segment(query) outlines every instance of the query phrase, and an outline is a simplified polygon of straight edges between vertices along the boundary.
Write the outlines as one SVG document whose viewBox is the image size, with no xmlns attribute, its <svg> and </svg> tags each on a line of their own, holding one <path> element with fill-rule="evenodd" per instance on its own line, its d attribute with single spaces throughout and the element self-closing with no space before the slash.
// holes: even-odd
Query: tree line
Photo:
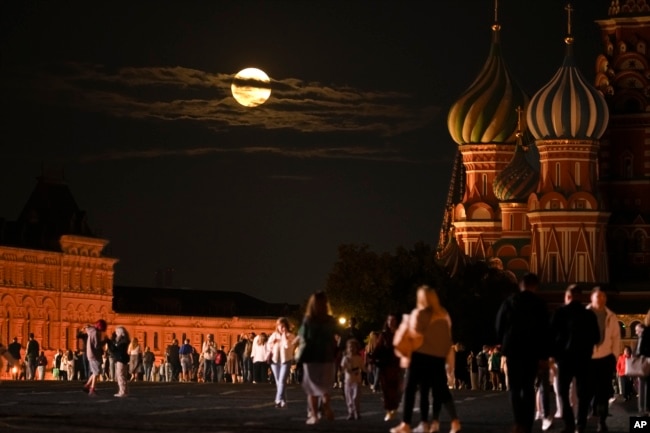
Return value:
<svg viewBox="0 0 650 433">
<path fill-rule="evenodd" d="M 437 289 L 442 303 L 450 313 L 453 323 L 454 341 L 463 343 L 467 348 L 477 348 L 484 344 L 497 344 L 494 328 L 496 314 L 501 302 L 510 294 L 517 290 L 517 284 L 511 273 L 490 266 L 484 261 L 470 261 L 462 271 L 452 276 L 436 258 L 436 250 L 427 244 L 420 242 L 410 248 L 398 247 L 393 253 L 372 251 L 367 244 L 341 244 L 338 249 L 338 258 L 327 277 L 325 289 L 335 315 L 339 317 L 356 317 L 362 331 L 368 333 L 373 330 L 380 330 L 389 312 L 401 315 L 414 309 L 416 288 L 424 283 Z"/>
</svg>

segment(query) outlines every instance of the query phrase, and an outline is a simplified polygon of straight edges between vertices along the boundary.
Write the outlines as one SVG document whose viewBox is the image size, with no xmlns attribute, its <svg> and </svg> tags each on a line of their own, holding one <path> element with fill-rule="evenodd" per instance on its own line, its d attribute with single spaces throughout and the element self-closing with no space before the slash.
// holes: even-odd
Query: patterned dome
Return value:
<svg viewBox="0 0 650 433">
<path fill-rule="evenodd" d="M 518 137 L 516 149 L 512 159 L 508 164 L 495 178 L 493 184 L 493 188 L 495 196 L 499 201 L 506 202 L 521 202 L 526 201 L 531 193 L 535 192 L 539 179 L 539 173 L 528 161 L 526 157 L 526 151 L 522 142 L 521 137 Z"/>
<path fill-rule="evenodd" d="M 460 145 L 467 144 L 494 143 L 514 143 L 517 124 L 517 118 L 516 107 L 526 107 L 529 98 L 512 78 L 502 58 L 499 37 L 500 26 L 496 23 L 493 27 L 493 37 L 489 55 L 486 62 L 477 78 L 452 107 L 448 116 L 448 128 L 454 141 Z"/>
<path fill-rule="evenodd" d="M 527 113 L 527 122 L 529 130 L 535 139 L 599 139 L 603 134 L 608 124 L 609 114 L 608 108 L 603 95 L 586 81 L 576 66 L 573 54 L 572 38 L 568 37 L 566 53 L 562 66 L 548 83 L 532 97 Z"/>
</svg>

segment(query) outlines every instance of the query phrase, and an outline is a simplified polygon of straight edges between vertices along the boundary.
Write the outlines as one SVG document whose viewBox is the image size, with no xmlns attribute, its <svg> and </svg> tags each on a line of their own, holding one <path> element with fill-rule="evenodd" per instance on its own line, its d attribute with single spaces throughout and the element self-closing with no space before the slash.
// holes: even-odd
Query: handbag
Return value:
<svg viewBox="0 0 650 433">
<path fill-rule="evenodd" d="M 637 356 L 632 356 L 626 359 L 625 364 L 625 376 L 641 377 L 645 377 L 650 376 L 650 358 L 642 355 L 635 355 Z"/>
<path fill-rule="evenodd" d="M 414 350 L 415 350 L 421 346 L 423 342 L 423 336 L 420 334 L 412 334 L 409 330 L 409 325 L 410 315 L 404 314 L 400 324 L 394 335 L 393 342 L 394 351 L 397 356 L 403 358 L 410 358 Z"/>
</svg>

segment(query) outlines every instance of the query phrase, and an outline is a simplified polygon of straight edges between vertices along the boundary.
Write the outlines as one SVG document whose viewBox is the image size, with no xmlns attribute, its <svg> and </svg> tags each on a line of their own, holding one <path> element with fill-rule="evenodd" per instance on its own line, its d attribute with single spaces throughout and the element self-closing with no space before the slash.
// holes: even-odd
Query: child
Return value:
<svg viewBox="0 0 650 433">
<path fill-rule="evenodd" d="M 128 352 L 128 348 L 131 342 L 129 335 L 125 328 L 121 326 L 118 326 L 108 344 L 110 355 L 115 360 L 115 373 L 118 386 L 118 393 L 113 396 L 118 397 L 126 397 L 128 394 L 127 386 L 129 374 L 129 365 L 130 357 Z"/>
<path fill-rule="evenodd" d="M 348 420 L 360 419 L 360 413 L 359 390 L 362 380 L 362 374 L 365 370 L 364 360 L 360 354 L 360 343 L 355 339 L 349 339 L 346 344 L 346 352 L 341 361 L 341 368 L 344 373 L 344 390 L 346 402 L 348 409 Z"/>
</svg>

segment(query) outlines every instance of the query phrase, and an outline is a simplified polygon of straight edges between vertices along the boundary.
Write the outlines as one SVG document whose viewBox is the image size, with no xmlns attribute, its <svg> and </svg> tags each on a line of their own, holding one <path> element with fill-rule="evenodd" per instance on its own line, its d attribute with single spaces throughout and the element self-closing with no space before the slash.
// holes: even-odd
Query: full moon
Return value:
<svg viewBox="0 0 650 433">
<path fill-rule="evenodd" d="M 234 78 L 231 87 L 232 94 L 235 100 L 240 104 L 247 107 L 255 107 L 261 105 L 269 98 L 271 93 L 270 80 L 267 74 L 262 70 L 255 68 L 247 68 L 238 72 Z"/>
</svg>

